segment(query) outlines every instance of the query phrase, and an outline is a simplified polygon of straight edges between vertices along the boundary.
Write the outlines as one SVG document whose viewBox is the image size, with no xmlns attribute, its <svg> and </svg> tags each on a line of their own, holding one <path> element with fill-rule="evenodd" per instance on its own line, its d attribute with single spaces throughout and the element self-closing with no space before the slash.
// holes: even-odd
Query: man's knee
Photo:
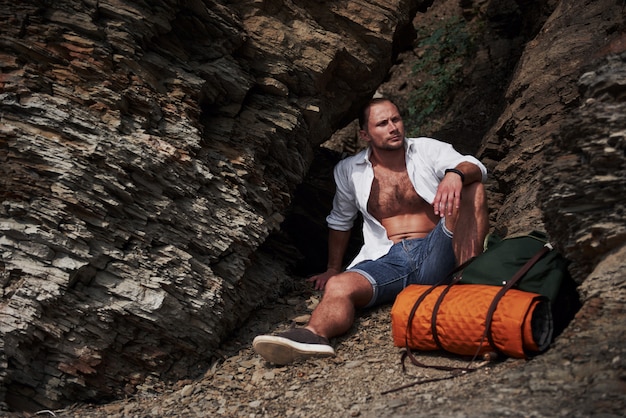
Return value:
<svg viewBox="0 0 626 418">
<path fill-rule="evenodd" d="M 324 297 L 331 297 L 348 298 L 358 305 L 363 303 L 364 298 L 368 303 L 373 293 L 373 288 L 370 282 L 364 277 L 358 273 L 348 271 L 332 277 L 326 284 L 324 291 Z"/>
</svg>

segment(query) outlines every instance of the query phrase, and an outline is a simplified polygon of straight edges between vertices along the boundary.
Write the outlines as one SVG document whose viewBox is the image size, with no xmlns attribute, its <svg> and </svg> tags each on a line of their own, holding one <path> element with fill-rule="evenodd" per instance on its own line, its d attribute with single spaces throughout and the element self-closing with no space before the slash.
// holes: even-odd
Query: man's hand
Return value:
<svg viewBox="0 0 626 418">
<path fill-rule="evenodd" d="M 440 183 L 433 203 L 434 213 L 442 218 L 445 216 L 451 216 L 456 213 L 456 212 L 460 206 L 461 197 L 461 193 L 463 186 L 462 177 L 455 173 L 447 173 Z"/>
<path fill-rule="evenodd" d="M 326 284 L 330 278 L 340 273 L 335 269 L 328 269 L 326 272 L 313 276 L 307 279 L 308 282 L 314 283 L 314 290 L 324 290 Z"/>
</svg>

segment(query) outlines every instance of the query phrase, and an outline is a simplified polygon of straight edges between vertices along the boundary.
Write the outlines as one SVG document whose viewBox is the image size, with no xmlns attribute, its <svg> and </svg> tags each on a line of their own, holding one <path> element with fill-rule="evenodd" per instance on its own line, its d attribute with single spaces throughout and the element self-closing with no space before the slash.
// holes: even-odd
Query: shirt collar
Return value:
<svg viewBox="0 0 626 418">
<path fill-rule="evenodd" d="M 406 150 L 406 155 L 408 155 L 412 154 L 413 150 L 413 149 L 415 146 L 414 141 L 408 141 L 406 137 L 405 137 L 404 141 Z"/>
</svg>

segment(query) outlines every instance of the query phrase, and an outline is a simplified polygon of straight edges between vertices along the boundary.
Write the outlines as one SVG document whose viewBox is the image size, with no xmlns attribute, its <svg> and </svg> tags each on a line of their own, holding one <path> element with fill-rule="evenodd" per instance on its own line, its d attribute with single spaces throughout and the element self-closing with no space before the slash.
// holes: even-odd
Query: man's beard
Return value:
<svg viewBox="0 0 626 418">
<path fill-rule="evenodd" d="M 377 146 L 378 149 L 382 151 L 395 151 L 404 147 L 404 141 L 402 140 L 398 140 L 393 142 L 385 141 L 381 146 Z"/>
</svg>

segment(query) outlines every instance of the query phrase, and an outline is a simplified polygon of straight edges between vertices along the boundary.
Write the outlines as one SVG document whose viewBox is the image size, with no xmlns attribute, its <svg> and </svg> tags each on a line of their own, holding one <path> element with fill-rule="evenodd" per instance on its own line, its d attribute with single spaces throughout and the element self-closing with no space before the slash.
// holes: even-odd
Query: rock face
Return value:
<svg viewBox="0 0 626 418">
<path fill-rule="evenodd" d="M 509 227 L 509 232 L 523 231 L 545 222 L 545 228 L 564 246 L 570 246 L 569 241 L 574 242 L 579 238 L 564 235 L 562 226 L 555 228 L 555 224 L 561 216 L 554 213 L 557 207 L 567 211 L 563 206 L 563 195 L 547 185 L 560 171 L 559 163 L 553 161 L 556 156 L 562 153 L 570 153 L 574 144 L 568 139 L 563 139 L 562 133 L 572 129 L 580 131 L 580 122 L 574 122 L 572 116 L 587 99 L 579 93 L 579 79 L 586 72 L 603 65 L 601 59 L 612 52 L 608 44 L 612 38 L 618 46 L 623 20 L 619 13 L 615 17 L 611 2 L 563 2 L 559 3 L 548 20 L 535 38 L 528 42 L 505 95 L 507 106 L 486 136 L 480 154 L 487 160 L 493 160 L 493 178 L 497 179 L 498 186 L 493 189 L 503 192 L 503 198 L 496 205 L 498 209 L 497 221 Z M 577 176 L 570 173 L 568 182 L 574 182 L 579 187 Z M 613 107 L 602 112 L 611 114 L 619 109 Z M 615 74 L 615 82 L 619 85 L 620 76 Z M 604 131 L 608 136 L 611 129 L 607 126 Z M 583 141 L 591 140 L 588 136 Z M 537 196 L 541 188 L 541 196 Z M 574 197 L 570 194 L 567 199 Z"/>
<path fill-rule="evenodd" d="M 289 267 L 300 257 L 299 243 L 286 235 L 322 238 L 324 225 L 301 221 L 313 212 L 318 220 L 332 191 L 327 189 L 328 170 L 337 155 L 315 149 L 337 129 L 353 119 L 355 110 L 381 85 L 397 53 L 411 41 L 411 17 L 431 2 L 347 1 L 119 1 L 0 2 L 0 143 L 1 179 L 0 233 L 2 301 L 0 305 L 0 400 L 13 409 L 55 408 L 82 400 L 104 400 L 133 393 L 137 385 L 153 376 L 169 381 L 202 373 L 218 354 L 218 343 L 259 306 L 289 285 Z M 493 224 L 513 232 L 544 228 L 572 262 L 572 269 L 585 304 L 575 324 L 542 360 L 499 379 L 504 392 L 533 397 L 520 383 L 549 369 L 567 349 L 567 342 L 579 345 L 593 339 L 588 356 L 570 361 L 604 371 L 595 390 L 623 384 L 623 331 L 605 339 L 602 329 L 620 330 L 624 321 L 624 119 L 626 51 L 623 5 L 612 0 L 543 2 L 461 1 L 469 16 L 477 11 L 491 16 L 492 43 L 478 53 L 474 68 L 488 79 L 489 65 L 508 90 L 488 107 L 481 127 L 471 126 L 476 152 L 491 168 L 489 187 Z M 325 183 L 309 182 L 298 190 L 314 160 L 322 164 Z M 449 410 L 472 415 L 465 401 L 478 393 L 458 393 L 458 405 Z M 455 111 L 476 101 L 479 92 L 455 102 Z M 462 125 L 447 124 L 444 134 L 462 131 Z M 585 394 L 584 382 L 573 391 L 578 399 Z M 607 358 L 594 354 L 596 349 L 611 355 Z M 295 197 L 301 206 L 289 207 Z M 508 406 L 510 395 L 499 401 Z"/>
<path fill-rule="evenodd" d="M 606 255 L 623 247 L 626 240 L 625 208 L 626 172 L 625 156 L 626 148 L 626 133 L 623 119 L 626 114 L 626 54 L 623 49 L 626 38 L 622 35 L 615 43 L 623 43 L 619 54 L 611 55 L 599 61 L 599 65 L 586 67 L 589 71 L 581 75 L 576 84 L 580 93 L 580 106 L 568 114 L 554 144 L 550 149 L 554 151 L 545 170 L 539 196 L 546 223 L 557 241 L 564 243 L 563 248 L 573 262 L 571 270 L 577 277 L 585 278 Z"/>
<path fill-rule="evenodd" d="M 621 191 L 626 190 L 624 145 L 625 55 L 623 14 L 616 14 L 611 2 L 594 2 L 582 5 L 575 2 L 560 2 L 537 36 L 527 45 L 505 96 L 509 104 L 487 135 L 480 154 L 486 160 L 494 160 L 492 173 L 497 183 L 491 190 L 505 197 L 497 204 L 497 221 L 511 232 L 519 232 L 539 226 L 550 234 L 553 240 L 572 263 L 570 270 L 580 284 L 607 254 L 620 248 L 626 241 L 626 230 L 624 208 L 626 198 Z"/>
<path fill-rule="evenodd" d="M 3 291 L 0 315 L 3 400 L 14 409 L 52 408 L 79 400 L 118 397 L 129 393 L 151 373 L 173 380 L 202 371 L 210 362 L 221 339 L 267 298 L 277 295 L 289 278 L 278 260 L 293 257 L 293 249 L 263 244 L 271 232 L 278 230 L 297 184 L 301 183 L 313 158 L 313 150 L 330 136 L 379 85 L 391 65 L 395 48 L 407 38 L 405 32 L 422 1 L 350 1 L 339 4 L 310 1 L 83 1 L 39 2 L 0 1 L 1 41 L 1 134 L 0 279 Z"/>
</svg>

